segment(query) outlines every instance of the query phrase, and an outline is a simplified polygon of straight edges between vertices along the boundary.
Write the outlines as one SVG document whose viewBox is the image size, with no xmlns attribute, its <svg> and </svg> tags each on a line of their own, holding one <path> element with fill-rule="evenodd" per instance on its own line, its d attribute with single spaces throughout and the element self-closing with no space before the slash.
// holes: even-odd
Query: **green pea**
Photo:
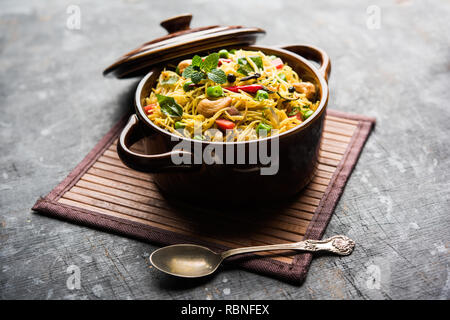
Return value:
<svg viewBox="0 0 450 320">
<path fill-rule="evenodd" d="M 186 125 L 183 123 L 179 121 L 176 121 L 174 125 L 175 129 L 181 129 L 185 128 Z"/>
<path fill-rule="evenodd" d="M 215 98 L 220 97 L 223 95 L 223 91 L 221 86 L 210 86 L 212 87 L 208 87 L 206 92 L 209 98 L 210 97 L 211 97 Z"/>
<path fill-rule="evenodd" d="M 286 81 L 287 81 L 286 77 L 284 73 L 279 73 L 278 76 L 281 80 Z"/>
<path fill-rule="evenodd" d="M 194 83 L 192 81 L 188 81 L 183 85 L 183 89 L 186 93 L 187 92 L 194 89 Z"/>
<path fill-rule="evenodd" d="M 303 116 L 305 120 L 311 116 L 314 112 L 313 110 L 308 110 L 304 112 L 303 115 Z"/>
<path fill-rule="evenodd" d="M 266 91 L 262 90 L 258 90 L 256 96 L 255 95 L 255 100 L 260 101 L 264 100 L 269 98 L 269 95 Z"/>
<path fill-rule="evenodd" d="M 229 52 L 225 49 L 223 49 L 218 52 L 219 56 L 219 58 L 226 58 L 226 60 L 229 56 Z"/>
<path fill-rule="evenodd" d="M 272 128 L 273 127 L 269 125 L 264 123 L 261 123 L 257 126 L 256 131 L 259 136 L 260 134 L 260 130 L 265 130 L 267 134 Z"/>
</svg>

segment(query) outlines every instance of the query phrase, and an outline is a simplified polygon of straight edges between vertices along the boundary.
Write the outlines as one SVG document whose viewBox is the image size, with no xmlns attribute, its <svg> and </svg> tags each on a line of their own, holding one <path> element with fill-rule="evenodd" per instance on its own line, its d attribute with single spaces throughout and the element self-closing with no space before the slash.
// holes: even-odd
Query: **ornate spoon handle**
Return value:
<svg viewBox="0 0 450 320">
<path fill-rule="evenodd" d="M 322 240 L 306 240 L 295 243 L 279 244 L 262 246 L 248 247 L 233 249 L 226 251 L 221 254 L 222 258 L 225 259 L 231 256 L 239 254 L 262 251 L 283 250 L 299 250 L 311 252 L 324 251 L 334 253 L 340 255 L 347 255 L 351 254 L 355 246 L 355 242 L 349 238 L 343 235 L 338 235 Z"/>
</svg>

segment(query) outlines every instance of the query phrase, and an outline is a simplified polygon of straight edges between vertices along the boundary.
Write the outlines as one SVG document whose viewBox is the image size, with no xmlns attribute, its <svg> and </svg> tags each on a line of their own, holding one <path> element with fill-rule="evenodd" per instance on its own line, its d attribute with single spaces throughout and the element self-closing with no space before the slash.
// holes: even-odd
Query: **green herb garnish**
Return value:
<svg viewBox="0 0 450 320">
<path fill-rule="evenodd" d="M 237 71 L 242 74 L 246 75 L 246 76 L 251 72 L 255 71 L 251 65 L 250 65 L 245 57 L 240 57 L 237 61 L 240 66 Z M 263 65 L 262 58 L 259 56 L 252 56 L 248 58 L 251 59 L 259 69 L 263 69 Z"/>
<path fill-rule="evenodd" d="M 194 83 L 192 81 L 188 81 L 183 85 L 183 89 L 186 93 L 187 92 L 194 89 L 195 87 Z"/>
<path fill-rule="evenodd" d="M 190 78 L 193 83 L 197 84 L 202 80 L 207 78 L 217 83 L 222 84 L 227 81 L 226 73 L 222 70 L 217 68 L 219 59 L 219 53 L 212 53 L 203 60 L 199 55 L 195 55 L 192 60 L 192 64 L 186 68 L 183 72 L 182 76 L 187 79 Z"/>
<path fill-rule="evenodd" d="M 183 108 L 177 103 L 176 102 L 174 98 L 172 97 L 156 94 L 157 100 L 162 112 L 167 116 L 169 116 L 175 118 L 181 118 L 183 114 Z"/>
</svg>

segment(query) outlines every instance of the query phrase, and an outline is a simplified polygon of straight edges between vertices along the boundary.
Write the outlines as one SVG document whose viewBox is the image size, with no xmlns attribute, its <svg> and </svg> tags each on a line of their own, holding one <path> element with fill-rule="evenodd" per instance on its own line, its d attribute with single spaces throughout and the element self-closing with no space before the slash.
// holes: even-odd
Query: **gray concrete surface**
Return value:
<svg viewBox="0 0 450 320">
<path fill-rule="evenodd" d="M 450 221 L 449 145 L 450 57 L 450 2 L 442 0 L 430 1 L 396 0 L 376 1 L 203 1 L 48 1 L 42 2 L 9 0 L 0 2 L 0 294 L 1 299 L 367 299 L 448 299 L 450 295 L 449 261 Z M 305 283 L 299 287 L 237 269 L 226 269 L 211 279 L 200 281 L 183 281 L 170 279 L 150 267 L 147 258 L 155 246 L 34 214 L 30 209 L 38 197 L 46 194 L 61 181 L 132 104 L 132 95 L 137 79 L 121 80 L 103 78 L 101 72 L 114 59 L 140 43 L 164 34 L 158 21 L 183 12 L 194 13 L 193 26 L 216 24 L 239 24 L 263 27 L 268 32 L 261 44 L 309 43 L 322 47 L 331 55 L 332 64 L 330 108 L 373 116 L 378 119 L 377 127 L 368 142 L 325 235 L 346 234 L 357 242 L 356 251 L 349 257 L 322 256 L 314 260 Z M 68 290 L 66 269 L 70 265 L 79 266 L 81 273 L 81 289 Z M 81 11 L 80 30 L 67 28 L 71 5 L 77 5 Z M 378 8 L 380 12 L 379 29 L 375 19 Z"/>
</svg>

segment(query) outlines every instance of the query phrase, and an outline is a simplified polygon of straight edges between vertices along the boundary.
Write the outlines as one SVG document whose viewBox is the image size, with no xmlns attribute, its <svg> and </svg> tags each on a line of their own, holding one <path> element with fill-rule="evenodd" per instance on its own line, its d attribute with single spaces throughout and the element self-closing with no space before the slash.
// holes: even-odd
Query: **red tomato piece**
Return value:
<svg viewBox="0 0 450 320">
<path fill-rule="evenodd" d="M 216 119 L 215 123 L 216 123 L 219 128 L 219 129 L 226 130 L 230 130 L 234 128 L 235 127 L 235 123 L 231 121 L 224 119 Z"/>
<path fill-rule="evenodd" d="M 277 58 L 273 60 L 272 59 L 272 63 L 277 69 L 281 69 L 283 66 L 284 65 L 282 60 L 280 59 L 282 58 Z"/>
<path fill-rule="evenodd" d="M 239 92 L 239 90 L 241 90 L 250 93 L 255 93 L 259 90 L 261 90 L 265 88 L 261 85 L 260 85 L 255 84 L 251 85 L 236 86 L 228 87 L 223 88 L 233 92 Z"/>
<path fill-rule="evenodd" d="M 218 62 L 218 66 L 221 66 L 223 62 L 229 63 L 233 60 L 230 59 L 220 58 Z"/>
<path fill-rule="evenodd" d="M 151 104 L 149 105 L 148 105 L 143 108 L 145 112 L 147 115 L 152 113 L 154 108 L 157 105 L 155 104 Z"/>
<path fill-rule="evenodd" d="M 303 116 L 301 112 L 297 112 L 297 114 L 290 116 L 288 117 L 290 118 L 294 118 L 295 116 L 298 120 L 303 121 Z"/>
</svg>

